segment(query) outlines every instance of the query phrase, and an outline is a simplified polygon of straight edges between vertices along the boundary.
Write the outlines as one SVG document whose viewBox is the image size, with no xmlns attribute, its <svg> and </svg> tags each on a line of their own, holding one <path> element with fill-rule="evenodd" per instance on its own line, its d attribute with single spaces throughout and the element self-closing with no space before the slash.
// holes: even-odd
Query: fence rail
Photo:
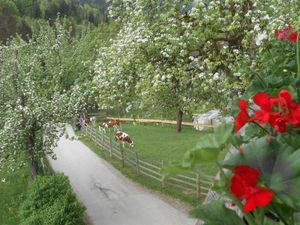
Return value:
<svg viewBox="0 0 300 225">
<path fill-rule="evenodd" d="M 149 123 L 158 123 L 169 124 L 173 124 L 173 125 L 177 124 L 177 121 L 168 120 L 152 119 L 140 119 L 126 118 L 108 117 L 107 118 L 107 119 L 112 120 L 117 120 L 131 122 Z M 189 126 L 209 128 L 215 128 L 216 126 L 217 125 L 209 124 L 203 124 L 188 122 L 182 122 L 182 125 Z"/>
<path fill-rule="evenodd" d="M 120 142 L 116 142 L 115 140 L 104 133 L 99 131 L 95 128 L 88 125 L 86 126 L 82 126 L 84 132 L 88 136 L 104 150 L 109 154 L 110 158 L 115 158 L 121 161 L 123 167 L 128 166 L 132 167 L 136 172 L 138 176 L 146 176 L 160 183 L 162 187 L 171 186 L 175 187 L 188 194 L 194 194 L 199 198 L 202 196 L 206 196 L 210 189 L 212 184 L 211 180 L 215 177 L 200 177 L 200 175 L 193 172 L 189 172 L 184 174 L 178 174 L 169 178 L 163 179 L 162 169 L 164 168 L 164 161 L 159 161 L 143 157 L 135 151 L 129 148 L 130 147 L 123 146 Z"/>
</svg>

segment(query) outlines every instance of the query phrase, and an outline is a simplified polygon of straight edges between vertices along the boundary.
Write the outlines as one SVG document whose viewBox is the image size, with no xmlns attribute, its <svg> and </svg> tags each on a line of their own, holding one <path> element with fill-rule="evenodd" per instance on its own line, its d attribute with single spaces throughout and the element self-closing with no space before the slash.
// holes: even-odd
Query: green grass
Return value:
<svg viewBox="0 0 300 225">
<path fill-rule="evenodd" d="M 200 203 L 201 203 L 203 199 L 198 199 L 194 196 L 183 194 L 179 189 L 172 187 L 170 187 L 162 188 L 160 183 L 149 178 L 144 176 L 137 176 L 136 172 L 133 168 L 129 167 L 125 167 L 123 168 L 120 161 L 113 158 L 111 160 L 110 158 L 106 151 L 103 150 L 88 137 L 81 132 L 76 132 L 82 142 L 98 155 L 102 158 L 108 161 L 124 175 L 129 178 L 139 183 L 145 187 L 152 190 L 157 191 L 158 191 L 171 197 L 176 198 L 193 206 L 195 206 Z"/>
<path fill-rule="evenodd" d="M 177 134 L 175 126 L 169 125 L 138 124 L 134 125 L 131 123 L 121 123 L 121 130 L 129 134 L 134 143 L 134 150 L 138 152 L 144 158 L 152 159 L 161 161 L 162 159 L 166 163 L 173 161 L 178 161 L 182 160 L 184 155 L 186 151 L 191 150 L 195 147 L 201 135 L 211 132 L 211 130 L 207 131 L 198 131 L 193 128 L 189 127 L 183 127 L 182 132 Z M 215 175 L 218 170 L 216 163 L 209 163 L 203 162 L 200 167 L 202 173 L 209 175 Z M 226 152 L 220 154 L 220 159 L 225 157 Z M 107 134 L 113 135 L 111 132 L 107 131 Z"/>
<path fill-rule="evenodd" d="M 180 160 L 183 156 L 186 151 L 191 149 L 195 147 L 198 140 L 201 135 L 207 132 L 200 132 L 193 129 L 189 127 L 184 127 L 181 133 L 177 133 L 174 127 L 170 126 L 156 125 L 146 125 L 140 124 L 134 125 L 126 123 L 128 124 L 122 124 L 122 131 L 128 133 L 134 142 L 134 149 L 146 157 L 158 160 Z"/>
<path fill-rule="evenodd" d="M 20 204 L 23 200 L 29 183 L 28 170 L 27 166 L 23 166 L 19 168 L 14 167 L 13 171 L 9 169 L 7 165 L 4 165 L 4 169 L 0 173 L 0 225 L 16 225 L 20 224 L 19 209 Z M 14 162 L 13 161 L 13 165 L 19 165 L 24 162 L 21 157 Z M 5 178 L 5 182 L 1 181 Z"/>
</svg>

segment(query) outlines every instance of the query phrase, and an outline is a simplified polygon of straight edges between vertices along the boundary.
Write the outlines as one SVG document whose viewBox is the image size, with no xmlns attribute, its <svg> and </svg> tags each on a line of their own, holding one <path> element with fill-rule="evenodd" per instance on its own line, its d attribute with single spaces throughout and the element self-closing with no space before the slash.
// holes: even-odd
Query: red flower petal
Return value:
<svg viewBox="0 0 300 225">
<path fill-rule="evenodd" d="M 237 176 L 241 176 L 246 182 L 247 184 L 251 186 L 255 186 L 257 183 L 257 178 L 259 175 L 260 174 L 258 170 L 254 168 L 252 168 L 246 165 L 239 165 L 241 166 L 236 166 L 233 171 L 233 174 Z"/>
<path fill-rule="evenodd" d="M 238 104 L 237 104 L 241 111 L 246 111 L 247 105 L 247 101 L 243 99 L 242 99 L 240 100 L 239 100 Z"/>
<path fill-rule="evenodd" d="M 235 119 L 234 129 L 234 133 L 237 133 L 249 120 L 249 116 L 247 112 L 245 111 L 241 111 L 237 116 Z"/>
<path fill-rule="evenodd" d="M 294 28 L 290 25 L 288 25 L 284 27 L 283 30 L 284 31 L 288 31 L 293 29 Z"/>
<path fill-rule="evenodd" d="M 282 90 L 281 90 L 278 95 L 279 95 L 279 100 L 282 106 L 286 107 L 291 103 L 292 99 L 292 97 L 288 90 L 284 90 L 286 89 Z"/>
<path fill-rule="evenodd" d="M 290 42 L 295 43 L 297 42 L 298 33 L 296 32 L 291 32 L 293 33 L 289 34 L 289 38 L 288 36 Z"/>
<path fill-rule="evenodd" d="M 249 119 L 250 123 L 252 121 L 257 121 L 261 124 L 264 124 L 268 122 L 270 118 L 270 114 L 269 112 L 259 111 L 253 111 L 255 115 L 255 116 Z"/>
<path fill-rule="evenodd" d="M 242 179 L 241 180 L 240 176 L 233 176 L 230 181 L 230 189 L 231 193 L 239 199 L 241 200 L 245 198 L 245 194 L 246 196 L 250 193 L 249 191 L 247 192 L 245 188 L 245 186 Z"/>
<path fill-rule="evenodd" d="M 286 131 L 286 125 L 287 119 L 277 113 L 273 113 L 270 115 L 270 119 L 269 122 L 271 126 L 271 127 L 275 128 L 278 132 L 282 132 L 281 133 Z"/>
<path fill-rule="evenodd" d="M 258 207 L 263 207 L 267 205 L 271 202 L 273 196 L 273 192 L 270 190 L 265 188 L 259 187 L 255 187 L 252 194 L 246 199 L 246 202 L 243 208 L 243 212 L 246 213 L 250 212 L 257 208 Z"/>
<path fill-rule="evenodd" d="M 239 165 L 241 166 L 236 166 L 233 171 L 233 176 L 231 177 L 230 184 L 230 190 L 239 200 L 245 199 L 251 194 L 253 189 L 256 185 L 258 181 L 257 182 L 257 178 L 259 175 L 259 171 L 255 169 L 245 165 Z"/>
<path fill-rule="evenodd" d="M 289 124 L 294 125 L 300 125 L 300 106 L 295 106 L 294 104 L 290 104 L 293 106 L 290 109 L 290 114 L 289 112 L 287 120 Z"/>
<path fill-rule="evenodd" d="M 264 111 L 265 111 L 269 112 L 271 109 L 270 101 L 268 95 L 264 92 L 258 92 L 253 98 L 254 103 L 259 106 L 260 106 L 260 108 Z"/>
</svg>

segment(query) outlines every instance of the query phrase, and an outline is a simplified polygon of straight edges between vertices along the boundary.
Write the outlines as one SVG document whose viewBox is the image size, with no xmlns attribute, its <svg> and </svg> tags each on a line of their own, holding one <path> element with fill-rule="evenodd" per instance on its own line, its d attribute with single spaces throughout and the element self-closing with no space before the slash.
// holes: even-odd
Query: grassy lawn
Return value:
<svg viewBox="0 0 300 225">
<path fill-rule="evenodd" d="M 182 132 L 177 134 L 175 127 L 171 125 L 165 125 L 143 124 L 121 123 L 121 130 L 129 134 L 134 143 L 134 150 L 138 152 L 142 156 L 145 158 L 157 160 L 163 160 L 167 163 L 171 161 L 177 161 L 182 159 L 186 151 L 193 149 L 196 145 L 198 141 L 200 136 L 206 133 L 212 131 L 198 131 L 193 128 L 189 127 L 183 127 Z M 217 167 L 215 163 L 208 163 L 204 162 L 200 167 L 202 172 L 208 175 L 215 175 L 218 171 Z M 226 152 L 220 154 L 220 158 L 224 158 Z M 113 131 L 109 132 L 107 130 L 107 134 L 113 135 Z"/>
<path fill-rule="evenodd" d="M 127 123 L 122 125 L 122 131 L 128 133 L 134 142 L 134 149 L 146 157 L 158 160 L 180 160 L 183 156 L 186 151 L 194 148 L 199 138 L 204 132 L 200 132 L 193 129 L 189 127 L 184 127 L 181 133 L 177 133 L 174 127 L 167 125 L 147 125 L 139 124 L 135 125 Z"/>
<path fill-rule="evenodd" d="M 0 225 L 16 225 L 20 224 L 20 219 L 18 215 L 20 203 L 23 201 L 29 182 L 27 181 L 29 180 L 28 173 L 28 169 L 26 165 L 19 168 L 14 168 L 14 170 L 11 170 L 6 167 L 0 172 Z M 23 159 L 19 158 L 17 163 L 14 163 L 14 165 L 22 164 Z"/>
</svg>

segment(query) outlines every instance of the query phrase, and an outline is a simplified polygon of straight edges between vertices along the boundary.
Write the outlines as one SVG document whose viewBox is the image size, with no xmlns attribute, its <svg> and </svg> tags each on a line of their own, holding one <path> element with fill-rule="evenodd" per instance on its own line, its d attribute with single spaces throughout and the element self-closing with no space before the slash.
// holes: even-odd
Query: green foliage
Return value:
<svg viewBox="0 0 300 225">
<path fill-rule="evenodd" d="M 96 76 L 93 83 L 99 108 L 107 110 L 113 108 L 121 114 L 152 114 L 159 112 L 163 115 L 174 114 L 180 110 L 191 115 L 194 110 L 216 107 L 228 106 L 233 96 L 241 95 L 249 85 L 253 76 L 249 72 L 257 69 L 256 59 L 260 57 L 261 51 L 268 48 L 265 40 L 270 38 L 269 32 L 291 20 L 297 20 L 299 5 L 296 1 L 273 0 L 267 3 L 260 1 L 225 1 L 220 4 L 218 0 L 192 1 L 155 1 L 135 0 L 129 1 L 111 0 L 109 9 L 110 15 L 122 22 L 122 27 L 116 39 L 112 41 L 111 46 L 99 49 L 99 57 L 95 64 Z M 276 4 L 276 10 L 272 6 Z"/>
<path fill-rule="evenodd" d="M 225 124 L 216 128 L 213 133 L 207 133 L 202 135 L 198 137 L 198 141 L 194 149 L 186 151 L 184 156 L 182 162 L 173 162 L 169 167 L 164 170 L 165 175 L 168 176 L 172 174 L 175 174 L 181 171 L 190 170 L 195 168 L 201 173 L 205 173 L 205 169 L 204 171 L 201 164 L 206 163 L 214 163 L 218 161 L 220 155 L 220 151 L 228 152 L 226 151 L 230 145 L 230 139 L 232 135 L 233 127 L 231 124 Z"/>
<path fill-rule="evenodd" d="M 6 42 L 9 37 L 18 34 L 22 35 L 24 38 L 32 33 L 32 27 L 36 21 L 41 19 L 53 22 L 59 14 L 61 18 L 66 17 L 72 22 L 74 29 L 80 27 L 80 25 L 89 26 L 86 24 L 97 25 L 108 21 L 106 14 L 106 5 L 104 1 L 84 1 L 72 0 L 68 1 L 64 0 L 54 0 L 50 1 L 38 0 L 0 0 L 0 27 L 1 31 L 0 38 L 0 42 Z"/>
<path fill-rule="evenodd" d="M 59 225 L 63 224 L 68 225 L 84 225 L 83 218 L 84 206 L 78 202 L 77 203 L 76 197 L 72 191 L 71 187 L 67 178 L 61 174 L 57 175 L 47 176 L 41 177 L 37 177 L 30 187 L 29 187 L 26 199 L 21 207 L 22 209 L 21 214 L 24 221 L 20 224 L 27 225 Z"/>
<path fill-rule="evenodd" d="M 0 171 L 0 218 L 1 224 L 6 225 L 13 225 L 20 224 L 21 220 L 19 212 L 20 210 L 20 203 L 24 201 L 24 200 L 29 183 L 28 168 L 26 165 L 26 161 L 25 157 L 20 156 L 15 158 L 11 157 L 7 158 L 6 160 L 1 162 L 2 168 Z M 18 166 L 11 166 L 12 163 L 16 164 Z"/>
<path fill-rule="evenodd" d="M 73 86 L 74 81 L 64 75 L 66 60 L 71 59 L 65 55 L 72 45 L 73 39 L 67 29 L 65 23 L 61 23 L 57 20 L 53 27 L 49 23 L 41 21 L 38 25 L 36 30 L 34 30 L 32 39 L 26 42 L 20 38 L 14 38 L 6 45 L 1 45 L 0 65 L 0 112 L 2 120 L 0 124 L 0 139 L 1 159 L 7 155 L 14 156 L 22 150 L 37 164 L 40 159 L 43 158 L 45 153 L 52 154 L 52 150 L 59 135 L 58 130 L 62 130 L 64 126 L 61 122 L 64 122 L 71 117 L 84 106 L 81 95 L 81 91 L 77 86 Z"/>
<path fill-rule="evenodd" d="M 244 222 L 242 222 L 236 212 L 225 207 L 225 202 L 223 201 L 212 201 L 208 203 L 203 205 L 202 205 L 191 211 L 191 215 L 196 218 L 200 219 L 204 221 L 204 225 L 244 225 Z"/>
</svg>

